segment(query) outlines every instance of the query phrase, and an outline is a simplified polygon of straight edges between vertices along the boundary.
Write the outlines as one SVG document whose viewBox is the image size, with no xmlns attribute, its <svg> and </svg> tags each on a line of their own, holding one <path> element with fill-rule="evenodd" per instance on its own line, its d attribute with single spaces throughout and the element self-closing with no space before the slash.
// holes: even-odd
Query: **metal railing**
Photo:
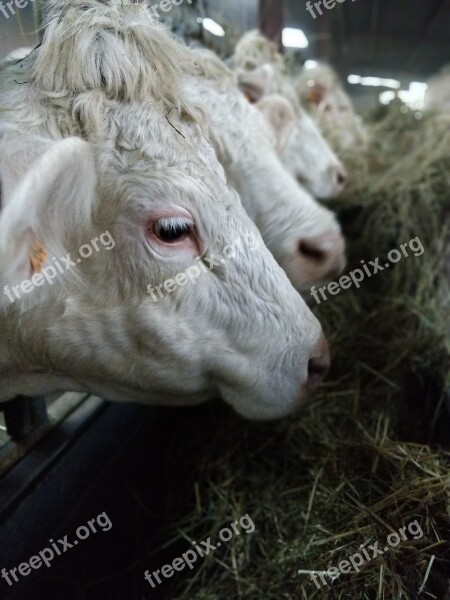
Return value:
<svg viewBox="0 0 450 600">
<path fill-rule="evenodd" d="M 31 398 L 23 396 L 19 396 L 14 399 L 4 403 L 0 403 L 0 411 L 3 411 L 4 417 L 4 421 L 7 435 L 14 441 L 19 441 L 29 435 L 35 430 L 49 425 L 49 419 L 46 402 L 45 398 Z"/>
<path fill-rule="evenodd" d="M 54 429 L 61 425 L 60 432 L 61 441 L 64 436 L 64 428 L 63 423 L 91 397 L 88 393 L 77 393 L 67 392 L 45 397 L 29 397 L 19 396 L 10 401 L 0 403 L 0 480 L 16 465 L 27 456 L 30 451 L 44 438 L 51 434 Z"/>
</svg>

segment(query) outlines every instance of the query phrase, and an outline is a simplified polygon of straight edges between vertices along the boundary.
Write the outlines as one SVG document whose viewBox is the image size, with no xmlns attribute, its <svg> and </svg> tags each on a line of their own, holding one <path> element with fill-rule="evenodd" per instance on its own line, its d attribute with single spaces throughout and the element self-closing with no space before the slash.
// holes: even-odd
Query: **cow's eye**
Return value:
<svg viewBox="0 0 450 600">
<path fill-rule="evenodd" d="M 193 227 L 193 223 L 183 218 L 162 218 L 154 224 L 154 235 L 161 241 L 168 244 L 180 242 L 186 238 L 191 232 Z"/>
</svg>

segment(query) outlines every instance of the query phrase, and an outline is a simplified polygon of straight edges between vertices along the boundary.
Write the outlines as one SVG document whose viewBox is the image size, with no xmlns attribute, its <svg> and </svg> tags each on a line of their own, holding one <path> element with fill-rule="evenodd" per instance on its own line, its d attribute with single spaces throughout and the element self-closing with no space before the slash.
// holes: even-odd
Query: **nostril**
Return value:
<svg viewBox="0 0 450 600">
<path fill-rule="evenodd" d="M 300 254 L 306 258 L 317 262 L 321 262 L 325 260 L 327 255 L 327 249 L 323 247 L 323 245 L 318 244 L 316 240 L 302 240 L 299 244 L 298 249 Z"/>
<path fill-rule="evenodd" d="M 302 385 L 300 391 L 297 404 L 300 406 L 310 397 L 315 394 L 329 369 L 330 363 L 329 347 L 325 338 L 322 334 L 312 349 L 307 366 L 307 370 L 306 379 Z"/>
<path fill-rule="evenodd" d="M 295 253 L 295 263 L 296 272 L 300 274 L 303 289 L 308 285 L 326 281 L 340 273 L 344 267 L 345 263 L 345 241 L 341 233 L 335 231 L 331 231 L 320 235 L 303 239 L 298 239 L 293 249 Z"/>
<path fill-rule="evenodd" d="M 326 351 L 316 356 L 311 357 L 308 364 L 308 382 L 314 386 L 316 386 L 320 384 L 324 378 L 329 369 L 330 365 L 330 359 L 328 349 Z"/>
<path fill-rule="evenodd" d="M 347 175 L 341 172 L 339 172 L 337 176 L 337 180 L 339 185 L 344 185 L 347 181 Z"/>
</svg>

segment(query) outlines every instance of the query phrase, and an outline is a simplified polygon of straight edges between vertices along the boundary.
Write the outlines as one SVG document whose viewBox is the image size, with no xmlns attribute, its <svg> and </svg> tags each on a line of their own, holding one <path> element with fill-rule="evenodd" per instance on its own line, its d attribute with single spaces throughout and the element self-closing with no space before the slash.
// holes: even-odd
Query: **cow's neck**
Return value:
<svg viewBox="0 0 450 600">
<path fill-rule="evenodd" d="M 11 308 L 9 311 L 0 305 L 0 401 L 7 401 L 18 395 L 39 396 L 62 390 L 79 391 L 84 391 L 84 388 L 61 373 L 52 371 L 39 357 L 43 357 L 45 353 L 44 343 L 33 337 L 32 320 L 20 319 L 20 315 L 12 314 Z M 44 318 L 44 310 L 38 315 L 33 315 L 42 322 Z"/>
</svg>

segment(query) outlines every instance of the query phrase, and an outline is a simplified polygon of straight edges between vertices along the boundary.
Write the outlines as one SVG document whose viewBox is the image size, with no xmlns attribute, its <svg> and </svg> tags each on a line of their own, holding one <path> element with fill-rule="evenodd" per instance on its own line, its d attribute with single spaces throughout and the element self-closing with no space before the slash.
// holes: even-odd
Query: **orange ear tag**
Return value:
<svg viewBox="0 0 450 600">
<path fill-rule="evenodd" d="M 43 266 L 48 258 L 48 254 L 44 247 L 36 240 L 33 240 L 29 255 L 31 265 L 34 272 L 40 274 L 42 271 Z"/>
</svg>

